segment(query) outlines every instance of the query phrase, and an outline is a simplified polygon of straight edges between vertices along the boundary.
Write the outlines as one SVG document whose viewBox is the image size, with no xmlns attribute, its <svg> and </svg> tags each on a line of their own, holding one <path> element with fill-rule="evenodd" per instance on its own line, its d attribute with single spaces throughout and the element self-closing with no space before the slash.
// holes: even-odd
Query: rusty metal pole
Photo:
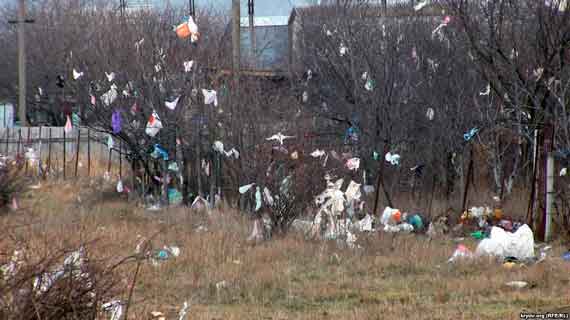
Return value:
<svg viewBox="0 0 570 320">
<path fill-rule="evenodd" d="M 78 175 L 78 170 L 79 158 L 80 150 L 81 132 L 79 127 L 78 129 L 76 145 L 76 153 L 75 158 L 74 175 L 76 179 Z"/>
<path fill-rule="evenodd" d="M 256 64 L 257 60 L 256 55 L 256 41 L 255 34 L 254 11 L 254 0 L 248 0 L 248 5 L 249 27 L 249 33 L 250 41 L 251 49 L 250 47 L 251 52 L 251 56 L 250 67 L 254 70 L 256 70 Z"/>
</svg>

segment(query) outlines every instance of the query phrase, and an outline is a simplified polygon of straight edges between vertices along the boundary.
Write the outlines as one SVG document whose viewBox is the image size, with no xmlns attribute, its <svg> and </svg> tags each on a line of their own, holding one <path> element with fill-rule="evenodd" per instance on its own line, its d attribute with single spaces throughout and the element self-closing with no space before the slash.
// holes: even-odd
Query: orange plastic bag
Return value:
<svg viewBox="0 0 570 320">
<path fill-rule="evenodd" d="M 392 217 L 394 220 L 395 221 L 399 223 L 401 220 L 401 213 L 402 212 L 398 211 L 394 213 Z"/>
<path fill-rule="evenodd" d="M 182 39 L 188 38 L 191 34 L 190 27 L 189 29 L 188 23 L 185 22 L 176 27 L 176 30 L 175 30 L 178 37 Z"/>
<path fill-rule="evenodd" d="M 192 42 L 197 42 L 199 38 L 198 26 L 197 25 L 192 17 L 190 17 L 187 19 L 189 20 L 182 23 L 175 28 L 175 30 L 179 38 L 184 39 L 190 37 Z"/>
</svg>

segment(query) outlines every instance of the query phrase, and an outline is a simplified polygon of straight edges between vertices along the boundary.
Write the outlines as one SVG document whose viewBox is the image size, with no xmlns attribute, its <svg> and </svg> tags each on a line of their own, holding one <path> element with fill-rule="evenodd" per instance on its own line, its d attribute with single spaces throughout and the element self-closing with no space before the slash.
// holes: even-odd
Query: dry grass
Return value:
<svg viewBox="0 0 570 320">
<path fill-rule="evenodd" d="M 153 237 L 152 244 L 156 249 L 166 245 L 178 245 L 181 249 L 181 256 L 166 261 L 157 267 L 145 262 L 135 288 L 130 319 L 150 319 L 150 311 L 161 311 L 173 320 L 184 301 L 191 302 L 190 319 L 512 319 L 517 319 L 521 311 L 553 310 L 570 304 L 570 264 L 553 257 L 544 263 L 526 268 L 507 271 L 495 262 L 481 261 L 475 264 L 451 265 L 445 263 L 456 246 L 451 240 L 428 240 L 420 236 L 402 236 L 395 239 L 395 249 L 391 251 L 392 237 L 382 235 L 360 236 L 361 250 L 340 249 L 333 243 L 308 241 L 295 234 L 255 246 L 245 243 L 249 228 L 248 219 L 229 210 L 208 215 L 183 209 L 173 209 L 157 213 L 134 207 L 112 191 L 113 185 L 102 186 L 94 182 L 89 186 L 81 183 L 53 184 L 30 192 L 23 203 L 24 210 L 0 216 L 0 231 L 11 236 L 0 239 L 0 254 L 10 254 L 17 241 L 30 242 L 32 250 L 45 252 L 76 245 L 84 241 L 97 240 L 91 254 L 103 258 L 123 257 L 132 254 L 138 241 L 137 236 Z M 507 288 L 504 282 L 521 279 L 530 283 L 532 288 L 519 290 Z M 136 266 L 132 264 L 121 269 L 124 287 L 128 287 Z M 550 256 L 559 257 L 563 248 L 558 246 Z M 81 203 L 77 200 L 78 190 L 83 190 Z M 467 242 L 468 246 L 475 249 L 475 242 Z M 208 231 L 198 231 L 199 226 L 205 226 Z M 215 285 L 225 280 L 223 289 Z M 7 257 L 0 255 L 0 262 Z M 90 196 L 86 190 L 93 190 Z"/>
</svg>

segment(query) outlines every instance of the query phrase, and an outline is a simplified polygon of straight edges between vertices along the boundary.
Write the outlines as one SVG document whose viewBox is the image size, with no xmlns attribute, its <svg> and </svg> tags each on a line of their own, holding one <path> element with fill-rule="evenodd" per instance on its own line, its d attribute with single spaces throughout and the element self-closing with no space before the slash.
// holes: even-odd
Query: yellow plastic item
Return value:
<svg viewBox="0 0 570 320">
<path fill-rule="evenodd" d="M 503 212 L 502 209 L 498 208 L 497 208 L 495 209 L 494 210 L 494 218 L 497 220 L 501 220 L 503 216 Z"/>
</svg>

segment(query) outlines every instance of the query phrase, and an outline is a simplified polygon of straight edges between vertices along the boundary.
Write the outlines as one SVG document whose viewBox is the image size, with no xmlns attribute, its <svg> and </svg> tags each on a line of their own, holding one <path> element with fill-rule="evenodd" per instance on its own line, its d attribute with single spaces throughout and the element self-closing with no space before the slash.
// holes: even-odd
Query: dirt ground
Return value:
<svg viewBox="0 0 570 320">
<path fill-rule="evenodd" d="M 0 230 L 4 236 L 0 241 L 0 251 L 2 259 L 9 255 L 19 241 L 28 242 L 32 251 L 43 252 L 73 247 L 87 241 L 94 241 L 89 249 L 92 255 L 102 259 L 114 260 L 133 254 L 140 237 L 151 238 L 154 249 L 171 244 L 181 248 L 180 255 L 155 266 L 148 262 L 143 262 L 134 289 L 129 319 L 151 319 L 150 313 L 155 310 L 164 313 L 167 319 L 178 319 L 177 314 L 185 300 L 190 304 L 189 319 L 518 319 L 521 312 L 570 312 L 570 263 L 559 258 L 566 247 L 556 242 L 547 260 L 536 265 L 506 269 L 499 263 L 485 259 L 470 263 L 448 264 L 447 260 L 458 244 L 450 238 L 429 240 L 426 236 L 400 235 L 394 237 L 380 233 L 358 236 L 359 249 L 342 248 L 333 242 L 309 241 L 296 232 L 255 246 L 245 242 L 252 225 L 246 217 L 230 210 L 216 211 L 209 214 L 180 208 L 156 212 L 146 211 L 131 204 L 114 193 L 80 184 L 55 183 L 27 193 L 19 211 L 0 215 Z M 120 271 L 124 288 L 129 287 L 136 267 L 135 263 L 125 265 Z M 509 288 L 504 283 L 515 280 L 528 281 L 529 287 L 522 289 Z M 461 242 L 474 251 L 476 243 L 473 239 Z"/>
</svg>

